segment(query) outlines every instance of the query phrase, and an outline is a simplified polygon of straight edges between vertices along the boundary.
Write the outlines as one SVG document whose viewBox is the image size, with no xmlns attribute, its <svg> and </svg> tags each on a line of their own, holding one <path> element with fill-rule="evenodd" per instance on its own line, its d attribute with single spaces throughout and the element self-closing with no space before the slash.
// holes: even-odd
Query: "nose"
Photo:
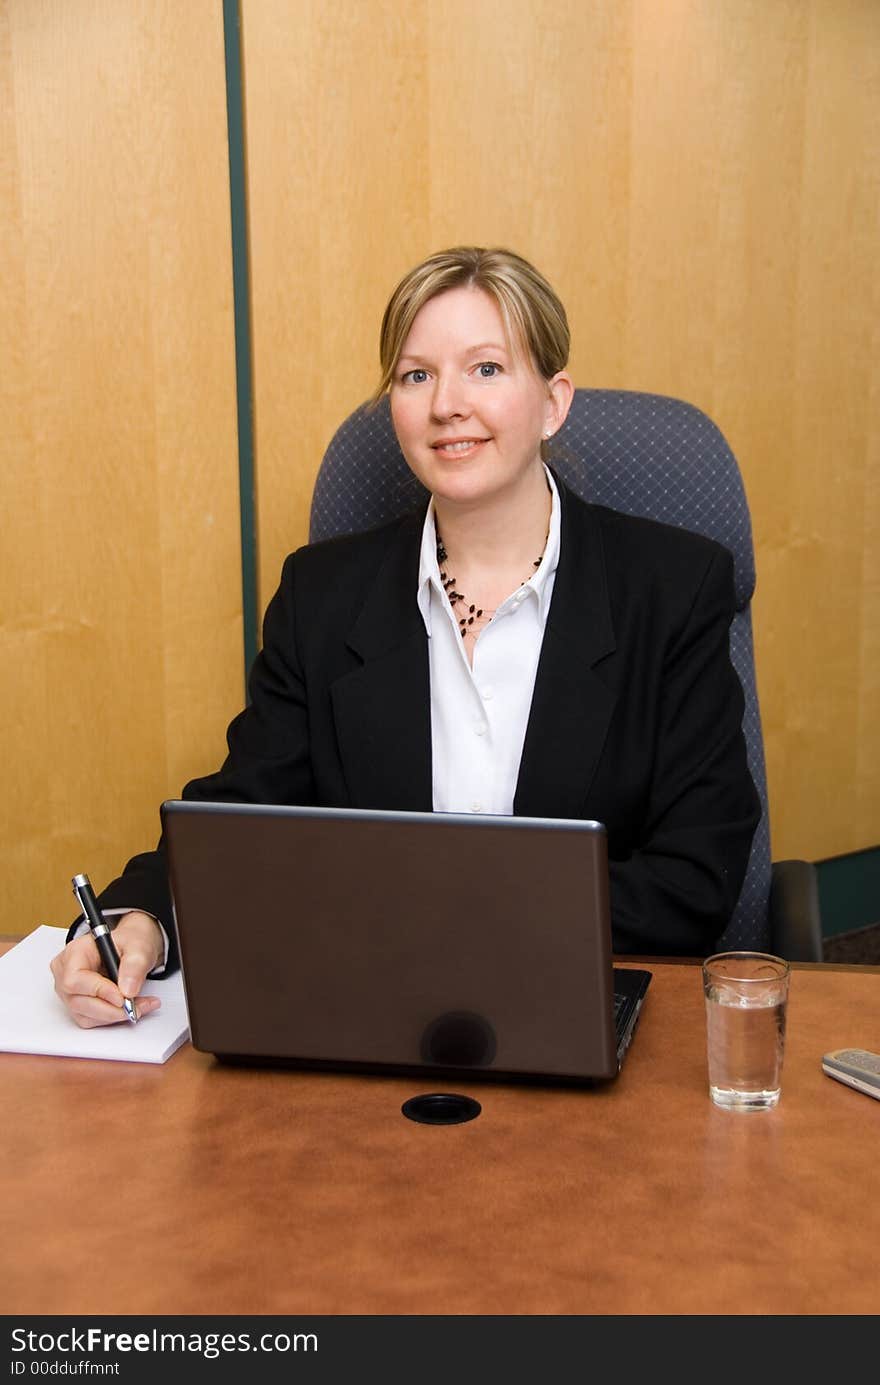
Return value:
<svg viewBox="0 0 880 1385">
<path fill-rule="evenodd" d="M 440 422 L 456 418 L 464 418 L 469 414 L 470 408 L 467 399 L 466 385 L 458 372 L 444 372 L 437 375 L 431 400 L 433 417 Z"/>
</svg>

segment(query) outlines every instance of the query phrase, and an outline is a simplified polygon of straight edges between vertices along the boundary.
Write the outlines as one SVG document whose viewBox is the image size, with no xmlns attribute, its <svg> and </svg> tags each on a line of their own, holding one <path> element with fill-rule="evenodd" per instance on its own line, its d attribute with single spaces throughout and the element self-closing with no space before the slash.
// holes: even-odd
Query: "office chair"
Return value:
<svg viewBox="0 0 880 1385">
<path fill-rule="evenodd" d="M 718 948 L 768 950 L 792 960 L 821 961 L 822 940 L 815 866 L 803 860 L 771 863 L 765 761 L 755 678 L 750 604 L 756 581 L 749 511 L 737 462 L 719 429 L 703 412 L 681 400 L 637 392 L 578 388 L 565 424 L 552 441 L 549 462 L 568 486 L 585 500 L 703 533 L 725 545 L 734 555 L 736 610 L 730 633 L 731 658 L 743 685 L 745 700 L 743 725 L 750 769 L 763 807 L 739 901 Z M 310 539 L 314 541 L 367 528 L 395 519 L 427 499 L 427 493 L 406 466 L 393 433 L 387 397 L 374 412 L 361 407 L 344 421 L 329 444 L 318 473 L 311 506 Z"/>
</svg>

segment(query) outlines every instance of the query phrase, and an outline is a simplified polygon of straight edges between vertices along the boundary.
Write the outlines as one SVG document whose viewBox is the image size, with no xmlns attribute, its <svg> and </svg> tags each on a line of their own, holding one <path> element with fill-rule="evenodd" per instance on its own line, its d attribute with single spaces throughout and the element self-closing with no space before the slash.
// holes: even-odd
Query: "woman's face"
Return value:
<svg viewBox="0 0 880 1385">
<path fill-rule="evenodd" d="M 474 286 L 448 290 L 425 303 L 415 318 L 398 363 L 390 391 L 391 413 L 396 435 L 409 467 L 438 500 L 468 506 L 510 495 L 534 480 L 533 472 L 541 467 L 540 444 L 547 432 L 555 432 L 565 418 L 573 387 L 564 371 L 549 381 L 542 379 L 525 353 L 508 343 L 500 311 L 492 297 Z"/>
</svg>

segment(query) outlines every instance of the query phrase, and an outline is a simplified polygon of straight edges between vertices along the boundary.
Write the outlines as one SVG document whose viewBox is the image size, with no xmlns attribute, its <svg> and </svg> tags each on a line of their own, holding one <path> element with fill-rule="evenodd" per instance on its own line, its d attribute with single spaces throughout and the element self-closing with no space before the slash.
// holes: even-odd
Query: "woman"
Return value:
<svg viewBox="0 0 880 1385">
<path fill-rule="evenodd" d="M 737 900 L 760 810 L 741 735 L 742 691 L 728 655 L 728 628 L 734 612 L 732 560 L 727 550 L 701 536 L 582 503 L 544 465 L 541 450 L 565 420 L 573 394 L 566 313 L 549 283 L 511 251 L 459 248 L 432 256 L 405 276 L 389 300 L 381 328 L 379 398 L 388 391 L 394 428 L 407 464 L 432 494 L 427 511 L 369 532 L 303 548 L 286 560 L 279 588 L 265 615 L 263 648 L 250 675 L 251 703 L 228 728 L 229 755 L 220 771 L 185 787 L 188 798 L 599 819 L 608 829 L 614 951 L 705 955 L 724 929 Z M 79 1024 L 87 1026 L 123 1020 L 123 996 L 136 997 L 148 972 L 178 965 L 162 845 L 134 859 L 99 898 L 103 909 L 121 915 L 113 933 L 121 959 L 118 986 L 101 974 L 92 937 L 76 935 L 52 965 L 56 989 Z M 138 1002 L 142 1017 L 160 1003 L 146 996 Z"/>
</svg>

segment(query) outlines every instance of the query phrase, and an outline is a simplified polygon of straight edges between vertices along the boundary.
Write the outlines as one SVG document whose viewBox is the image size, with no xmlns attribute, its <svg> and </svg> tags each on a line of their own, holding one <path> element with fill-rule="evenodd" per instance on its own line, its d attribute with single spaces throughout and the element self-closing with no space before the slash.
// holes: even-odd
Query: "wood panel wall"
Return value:
<svg viewBox="0 0 880 1385">
<path fill-rule="evenodd" d="M 307 0 L 243 0 L 253 300 L 255 408 L 263 602 L 275 587 L 283 554 L 306 538 L 309 496 L 323 449 L 339 422 L 373 388 L 380 311 L 395 280 L 424 254 L 454 243 L 508 244 L 535 261 L 558 287 L 571 313 L 576 383 L 657 391 L 686 398 L 715 417 L 740 459 L 753 514 L 759 578 L 755 609 L 758 669 L 767 752 L 774 854 L 820 858 L 880 842 L 880 540 L 877 328 L 880 236 L 880 6 L 873 0 L 567 0 L 438 0 L 431 7 L 375 0 L 329 6 Z"/>
<path fill-rule="evenodd" d="M 770 783 L 774 854 L 820 858 L 880 842 L 880 536 L 877 332 L 880 181 L 880 7 L 872 0 L 445 0 L 424 7 L 397 0 L 241 0 L 248 154 L 261 606 L 273 591 L 284 553 L 306 538 L 310 492 L 323 450 L 336 426 L 373 388 L 379 316 L 395 279 L 424 254 L 453 242 L 507 243 L 536 261 L 556 284 L 571 311 L 577 383 L 663 391 L 689 399 L 715 417 L 739 456 L 752 506 L 758 553 L 757 649 Z M 156 804 L 219 758 L 225 724 L 240 704 L 243 684 L 232 293 L 222 19 L 220 0 L 0 0 L 0 392 L 4 421 L 0 566 L 0 705 L 5 789 L 0 813 L 3 932 L 69 918 L 69 876 L 86 869 L 99 886 L 157 833 Z"/>
<path fill-rule="evenodd" d="M 159 833 L 157 805 L 197 771 L 215 766 L 226 722 L 242 701 L 243 673 L 231 261 L 222 10 L 211 0 L 2 0 L 0 6 L 0 404 L 3 420 L 0 666 L 3 790 L 0 800 L 0 932 L 24 933 L 39 923 L 67 924 L 75 912 L 69 877 L 81 870 L 100 888 L 133 852 L 152 845 Z"/>
</svg>

